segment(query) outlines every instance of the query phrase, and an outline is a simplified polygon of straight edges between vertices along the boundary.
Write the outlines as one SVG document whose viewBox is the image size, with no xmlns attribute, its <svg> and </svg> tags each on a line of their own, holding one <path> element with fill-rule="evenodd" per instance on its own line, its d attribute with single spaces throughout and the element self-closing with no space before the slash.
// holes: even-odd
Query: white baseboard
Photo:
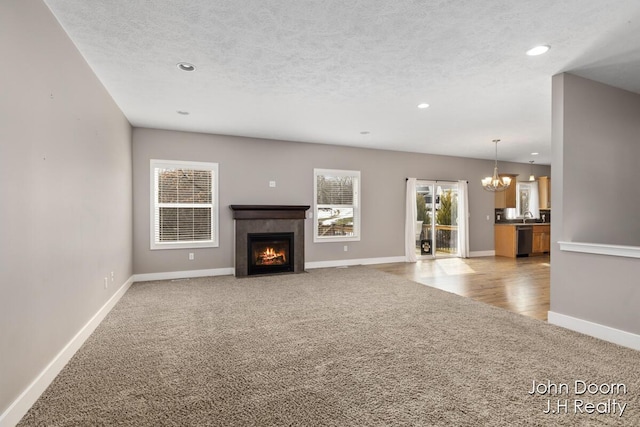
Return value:
<svg viewBox="0 0 640 427">
<path fill-rule="evenodd" d="M 138 282 L 158 280 L 164 280 L 190 278 L 226 275 L 234 275 L 236 270 L 232 267 L 224 268 L 201 270 L 166 272 L 139 274 L 133 275 L 133 281 Z M 305 262 L 304 269 L 309 269 L 339 267 L 350 266 L 405 262 L 407 257 L 401 256 L 391 257 L 368 258 L 356 259 L 332 260 L 327 261 Z M 471 252 L 469 257 L 491 256 L 495 256 L 495 251 L 482 251 L 478 252 Z"/>
<path fill-rule="evenodd" d="M 406 256 L 396 256 L 394 257 L 388 257 L 372 258 L 358 259 L 336 260 L 327 261 L 305 262 L 305 269 L 325 268 L 349 266 L 379 264 L 389 263 L 406 262 Z M 495 251 L 478 251 L 470 253 L 470 257 L 474 257 L 495 256 Z"/>
<path fill-rule="evenodd" d="M 183 271 L 137 274 L 133 275 L 133 282 L 140 282 L 158 280 L 163 280 L 178 279 L 227 275 L 234 275 L 234 268 L 231 267 L 227 268 L 209 269 L 199 270 Z"/>
<path fill-rule="evenodd" d="M 38 376 L 7 409 L 5 412 L 0 415 L 0 427 L 8 427 L 16 425 L 51 383 L 68 362 L 116 304 L 129 288 L 133 282 L 133 276 L 128 279 L 66 345 L 41 372 Z"/>
<path fill-rule="evenodd" d="M 555 325 L 559 326 L 597 338 L 640 351 L 640 335 L 635 334 L 585 320 L 550 311 L 548 313 L 548 322 Z"/>
<path fill-rule="evenodd" d="M 470 258 L 477 257 L 484 257 L 495 256 L 495 250 L 491 250 L 489 251 L 474 251 L 470 252 L 469 256 Z"/>
<path fill-rule="evenodd" d="M 367 258 L 363 259 L 332 260 L 330 261 L 305 262 L 305 269 L 325 268 L 361 265 L 381 264 L 388 263 L 405 262 L 406 258 L 403 256 L 397 256 L 395 257 Z"/>
</svg>

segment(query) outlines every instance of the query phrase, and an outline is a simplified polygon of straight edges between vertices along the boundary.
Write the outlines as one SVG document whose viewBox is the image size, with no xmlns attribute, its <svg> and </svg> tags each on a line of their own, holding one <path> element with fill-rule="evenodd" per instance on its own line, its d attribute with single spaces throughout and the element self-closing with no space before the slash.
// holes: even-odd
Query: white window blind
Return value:
<svg viewBox="0 0 640 427">
<path fill-rule="evenodd" d="M 331 241 L 341 241 L 360 240 L 360 171 L 314 169 L 314 203 L 316 223 L 315 222 L 314 242 Z"/>
<path fill-rule="evenodd" d="M 206 247 L 217 246 L 217 163 L 187 162 L 179 162 L 152 160 L 151 164 L 153 197 L 152 206 L 152 228 L 151 249 Z"/>
</svg>

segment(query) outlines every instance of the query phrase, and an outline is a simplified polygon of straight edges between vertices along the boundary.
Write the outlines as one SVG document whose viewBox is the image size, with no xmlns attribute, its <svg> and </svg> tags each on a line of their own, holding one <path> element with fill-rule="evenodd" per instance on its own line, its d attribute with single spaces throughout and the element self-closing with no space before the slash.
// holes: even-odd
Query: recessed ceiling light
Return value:
<svg viewBox="0 0 640 427">
<path fill-rule="evenodd" d="M 189 115 L 190 113 L 188 111 L 178 110 L 177 113 L 181 115 Z"/>
<path fill-rule="evenodd" d="M 429 106 L 429 104 L 427 103 L 421 103 L 417 105 L 417 108 L 424 109 L 428 108 Z"/>
<path fill-rule="evenodd" d="M 532 152 L 531 155 L 536 156 L 540 154 L 537 152 Z"/>
<path fill-rule="evenodd" d="M 192 64 L 185 62 L 181 62 L 177 64 L 177 66 L 178 68 L 183 71 L 193 71 L 195 70 L 195 66 Z"/>
<path fill-rule="evenodd" d="M 535 56 L 543 54 L 547 52 L 550 48 L 550 46 L 546 45 L 540 45 L 530 49 L 525 53 L 530 56 Z"/>
</svg>

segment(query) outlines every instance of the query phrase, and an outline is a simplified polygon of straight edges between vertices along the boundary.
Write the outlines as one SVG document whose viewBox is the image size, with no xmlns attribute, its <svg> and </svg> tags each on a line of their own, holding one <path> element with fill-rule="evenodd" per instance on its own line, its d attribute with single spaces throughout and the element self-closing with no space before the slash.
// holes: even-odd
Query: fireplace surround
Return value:
<svg viewBox="0 0 640 427">
<path fill-rule="evenodd" d="M 235 227 L 235 277 L 242 277 L 254 275 L 267 274 L 300 273 L 304 272 L 304 223 L 306 212 L 310 207 L 305 205 L 230 205 L 233 215 Z"/>
</svg>

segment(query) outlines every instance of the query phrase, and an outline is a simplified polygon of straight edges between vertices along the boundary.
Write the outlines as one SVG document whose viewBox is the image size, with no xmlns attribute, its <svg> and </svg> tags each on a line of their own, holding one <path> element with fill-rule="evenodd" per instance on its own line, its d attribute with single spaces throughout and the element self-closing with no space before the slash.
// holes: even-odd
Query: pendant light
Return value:
<svg viewBox="0 0 640 427">
<path fill-rule="evenodd" d="M 528 162 L 531 164 L 531 170 L 529 178 L 530 183 L 531 182 L 535 181 L 535 177 L 533 171 L 533 165 L 534 161 L 532 160 Z"/>
<path fill-rule="evenodd" d="M 500 177 L 498 173 L 497 160 L 497 145 L 500 140 L 498 139 L 492 140 L 495 144 L 495 164 L 494 168 L 493 175 L 482 179 L 482 184 L 484 189 L 488 191 L 495 192 L 499 192 L 504 191 L 510 186 L 511 182 L 511 177 Z"/>
</svg>

